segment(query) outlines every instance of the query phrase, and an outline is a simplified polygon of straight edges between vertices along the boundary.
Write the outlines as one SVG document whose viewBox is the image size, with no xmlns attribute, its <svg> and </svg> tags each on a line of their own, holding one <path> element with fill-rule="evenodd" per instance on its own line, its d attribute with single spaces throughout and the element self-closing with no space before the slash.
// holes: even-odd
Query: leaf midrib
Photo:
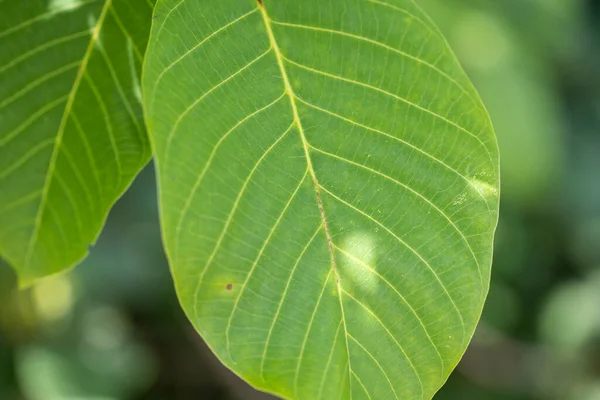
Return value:
<svg viewBox="0 0 600 400">
<path fill-rule="evenodd" d="M 335 277 L 340 308 L 345 335 L 344 336 L 348 361 L 348 372 L 350 388 L 350 399 L 352 399 L 351 376 L 352 371 L 350 359 L 350 354 L 348 340 L 348 333 L 342 298 L 342 290 L 339 273 L 338 273 L 335 260 L 332 238 L 329 229 L 319 189 L 320 185 L 313 167 L 309 151 L 310 146 L 306 138 L 296 105 L 294 92 L 287 74 L 284 64 L 284 58 L 276 40 L 272 29 L 271 22 L 263 2 L 259 0 L 258 4 L 267 32 L 270 43 L 275 55 L 285 88 L 285 92 L 288 96 L 292 110 L 294 122 L 300 135 L 307 164 L 308 169 L 312 179 L 320 215 L 327 240 L 328 249 L 330 256 L 331 264 Z"/>
</svg>

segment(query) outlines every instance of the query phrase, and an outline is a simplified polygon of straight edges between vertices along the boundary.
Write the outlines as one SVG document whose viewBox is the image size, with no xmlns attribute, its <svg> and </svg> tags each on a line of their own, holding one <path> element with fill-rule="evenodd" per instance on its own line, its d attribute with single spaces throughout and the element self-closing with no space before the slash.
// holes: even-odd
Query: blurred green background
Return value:
<svg viewBox="0 0 600 400">
<path fill-rule="evenodd" d="M 500 143 L 502 164 L 502 199 L 491 289 L 480 326 L 466 356 L 435 400 L 471 399 L 512 400 L 600 400 L 600 0 L 419 0 L 439 25 L 480 92 L 492 116 Z M 13 272 L 0 262 L 0 400 L 104 400 L 273 399 L 250 388 L 220 365 L 189 325 L 178 305 L 161 246 L 153 171 L 149 166 L 113 210 L 102 235 L 82 265 L 67 274 L 45 280 L 30 291 L 18 292 Z"/>
</svg>

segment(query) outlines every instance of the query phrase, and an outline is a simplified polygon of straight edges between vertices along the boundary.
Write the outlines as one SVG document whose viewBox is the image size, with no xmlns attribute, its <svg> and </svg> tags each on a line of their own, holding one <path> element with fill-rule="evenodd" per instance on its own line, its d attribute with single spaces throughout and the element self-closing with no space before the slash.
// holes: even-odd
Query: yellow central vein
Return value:
<svg viewBox="0 0 600 400">
<path fill-rule="evenodd" d="M 34 247 L 38 237 L 50 187 L 51 180 L 56 166 L 57 158 L 68 119 L 73 103 L 95 45 L 112 0 L 106 0 L 92 33 L 90 41 L 84 54 L 73 85 L 68 97 L 60 124 L 45 180 L 37 215 L 35 220 L 31 237 L 26 251 L 24 268 L 28 268 L 30 263 Z"/>
<path fill-rule="evenodd" d="M 352 381 L 350 376 L 351 370 L 350 355 L 348 341 L 348 333 L 342 298 L 342 289 L 335 261 L 331 236 L 328 226 L 320 194 L 319 185 L 311 160 L 309 152 L 310 147 L 307 141 L 299 115 L 295 100 L 295 95 L 289 80 L 284 64 L 284 59 L 273 32 L 270 19 L 262 2 L 259 7 L 264 21 L 270 43 L 274 51 L 275 55 L 282 77 L 286 92 L 289 98 L 294 120 L 301 138 L 306 159 L 309 172 L 312 178 L 320 214 L 327 239 L 332 268 L 336 276 L 336 282 L 341 314 L 344 327 L 347 356 L 348 356 L 348 375 L 350 379 L 350 386 Z M 352 400 L 352 390 L 350 390 L 350 397 Z"/>
</svg>

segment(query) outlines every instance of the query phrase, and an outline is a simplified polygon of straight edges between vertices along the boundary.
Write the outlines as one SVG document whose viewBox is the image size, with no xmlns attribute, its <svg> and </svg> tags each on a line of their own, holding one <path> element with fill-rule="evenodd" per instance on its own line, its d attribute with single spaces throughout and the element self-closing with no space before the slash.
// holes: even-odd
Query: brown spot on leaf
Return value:
<svg viewBox="0 0 600 400">
<path fill-rule="evenodd" d="M 263 5 L 263 0 L 257 0 L 258 3 L 261 8 Z"/>
<path fill-rule="evenodd" d="M 233 286 L 231 283 L 229 284 L 227 284 L 226 288 L 228 291 L 232 290 Z"/>
</svg>

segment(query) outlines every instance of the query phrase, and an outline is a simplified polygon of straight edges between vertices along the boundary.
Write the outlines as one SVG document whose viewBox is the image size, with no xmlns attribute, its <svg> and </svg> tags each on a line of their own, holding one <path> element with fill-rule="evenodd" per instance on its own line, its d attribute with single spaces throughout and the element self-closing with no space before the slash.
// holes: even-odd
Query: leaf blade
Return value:
<svg viewBox="0 0 600 400">
<path fill-rule="evenodd" d="M 145 102 L 157 164 L 164 241 L 181 303 L 193 324 L 224 363 L 255 386 L 286 398 L 431 398 L 457 364 L 475 328 L 489 284 L 492 243 L 498 208 L 497 147 L 489 119 L 477 94 L 438 31 L 412 1 L 339 0 L 333 3 L 229 0 L 216 4 L 200 0 L 181 2 L 159 1 L 156 15 L 166 17 L 152 34 L 144 78 Z"/>
<path fill-rule="evenodd" d="M 17 2 L 6 2 L 1 5 L 3 18 L 0 27 L 0 74 L 6 83 L 0 91 L 0 171 L 0 219 L 0 252 L 17 271 L 21 285 L 25 287 L 41 277 L 61 271 L 79 262 L 87 253 L 88 245 L 95 241 L 110 208 L 149 159 L 150 154 L 143 123 L 139 85 L 141 55 L 149 34 L 151 9 L 145 1 L 136 1 L 136 8 L 120 0 L 88 0 L 79 2 L 59 2 L 31 1 L 25 7 Z"/>
</svg>

